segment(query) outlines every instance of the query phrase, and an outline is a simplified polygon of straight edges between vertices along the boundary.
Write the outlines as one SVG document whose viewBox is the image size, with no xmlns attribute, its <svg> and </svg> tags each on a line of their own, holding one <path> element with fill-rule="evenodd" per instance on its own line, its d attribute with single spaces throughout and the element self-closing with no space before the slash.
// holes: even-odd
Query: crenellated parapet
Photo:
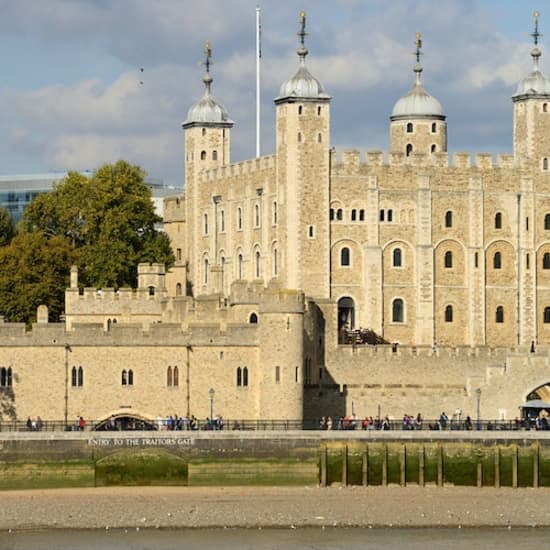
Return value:
<svg viewBox="0 0 550 550">
<path fill-rule="evenodd" d="M 228 179 L 244 176 L 251 176 L 259 173 L 263 173 L 275 170 L 275 156 L 271 155 L 222 166 L 204 171 L 201 177 L 203 181 L 208 182 L 222 181 L 225 185 Z"/>
</svg>

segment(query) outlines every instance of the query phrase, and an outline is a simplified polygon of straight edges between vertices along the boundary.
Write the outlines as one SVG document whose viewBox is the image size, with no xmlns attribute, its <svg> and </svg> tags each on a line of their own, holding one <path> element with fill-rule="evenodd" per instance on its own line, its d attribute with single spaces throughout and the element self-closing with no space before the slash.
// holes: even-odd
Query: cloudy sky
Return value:
<svg viewBox="0 0 550 550">
<path fill-rule="evenodd" d="M 388 117 L 396 100 L 407 92 L 413 81 L 415 31 L 423 33 L 423 82 L 427 90 L 441 101 L 448 118 L 449 151 L 510 152 L 512 137 L 512 106 L 510 98 L 518 80 L 530 70 L 534 9 L 541 9 L 540 29 L 548 38 L 542 37 L 542 68 L 550 75 L 550 9 L 531 0 L 281 0 L 24 0 L 0 0 L 0 174 L 93 169 L 102 163 L 122 158 L 141 166 L 153 177 L 182 186 L 183 136 L 181 125 L 191 104 L 203 95 L 203 42 L 209 38 L 213 51 L 213 95 L 225 106 L 235 123 L 232 133 L 232 160 L 242 160 L 255 155 L 255 9 L 259 2 L 262 12 L 262 155 L 274 152 L 274 103 L 282 82 L 296 71 L 300 8 L 307 11 L 308 67 L 332 96 L 332 144 L 338 148 L 388 149 Z"/>
</svg>

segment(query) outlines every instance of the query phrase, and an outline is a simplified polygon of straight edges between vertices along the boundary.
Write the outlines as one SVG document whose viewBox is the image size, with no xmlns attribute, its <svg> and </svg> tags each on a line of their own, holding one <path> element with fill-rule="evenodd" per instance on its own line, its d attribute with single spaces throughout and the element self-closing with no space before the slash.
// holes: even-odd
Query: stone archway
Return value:
<svg viewBox="0 0 550 550">
<path fill-rule="evenodd" d="M 526 401 L 541 400 L 550 403 L 550 382 L 547 382 L 531 391 L 526 397 Z"/>
<path fill-rule="evenodd" d="M 338 300 L 338 329 L 354 330 L 355 321 L 355 309 L 354 300 L 350 297 L 343 297 Z"/>
<path fill-rule="evenodd" d="M 138 414 L 132 414 L 127 412 L 121 413 L 119 412 L 99 421 L 94 428 L 95 431 L 132 431 L 139 430 L 143 431 L 156 430 L 157 426 L 154 420 L 145 417 Z"/>
</svg>

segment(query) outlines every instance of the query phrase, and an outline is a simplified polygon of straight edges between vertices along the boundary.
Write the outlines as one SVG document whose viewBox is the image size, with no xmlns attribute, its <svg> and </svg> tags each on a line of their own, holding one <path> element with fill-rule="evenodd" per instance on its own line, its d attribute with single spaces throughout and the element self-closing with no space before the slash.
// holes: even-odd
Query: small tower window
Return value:
<svg viewBox="0 0 550 550">
<path fill-rule="evenodd" d="M 432 133 L 436 133 L 437 131 L 437 125 L 434 121 L 431 126 L 431 131 Z"/>
<path fill-rule="evenodd" d="M 437 148 L 435 144 L 432 144 L 430 148 L 430 152 L 433 153 L 435 153 Z"/>
<path fill-rule="evenodd" d="M 149 296 L 154 296 L 155 294 L 155 287 L 153 286 L 149 286 L 148 288 L 148 292 Z"/>
<path fill-rule="evenodd" d="M 203 225 L 204 235 L 208 235 L 208 215 L 209 214 L 205 213 L 203 219 Z"/>
<path fill-rule="evenodd" d="M 320 133 L 318 133 L 317 139 L 318 143 L 322 143 L 322 134 Z"/>
<path fill-rule="evenodd" d="M 382 222 L 384 222 L 385 216 L 385 212 L 382 208 L 379 213 L 379 220 Z"/>
<path fill-rule="evenodd" d="M 393 213 L 392 209 L 388 209 L 387 214 L 387 220 L 388 222 L 392 222 L 393 217 Z"/>
<path fill-rule="evenodd" d="M 273 224 L 273 225 L 277 225 L 278 220 L 277 203 L 278 202 L 273 202 L 272 216 Z"/>
<path fill-rule="evenodd" d="M 550 214 L 546 214 L 544 220 L 544 230 L 550 230 Z"/>
<path fill-rule="evenodd" d="M 360 221 L 364 221 L 365 219 L 365 211 L 364 209 L 360 209 L 359 212 L 359 219 Z"/>
<path fill-rule="evenodd" d="M 350 249 L 344 246 L 341 250 L 341 266 L 349 266 L 350 264 Z"/>
<path fill-rule="evenodd" d="M 453 309 L 452 305 L 447 305 L 445 309 L 445 322 L 446 322 L 450 323 L 453 322 Z"/>
<path fill-rule="evenodd" d="M 500 252 L 496 252 L 494 255 L 493 262 L 494 269 L 501 269 L 502 265 L 501 253 Z"/>
<path fill-rule="evenodd" d="M 413 123 L 409 122 L 406 126 L 406 132 L 409 133 L 413 133 Z"/>
<path fill-rule="evenodd" d="M 182 296 L 182 284 L 178 282 L 176 285 L 176 296 Z"/>
<path fill-rule="evenodd" d="M 237 228 L 238 230 L 242 230 L 243 226 L 243 219 L 242 212 L 242 208 L 239 207 L 237 210 Z"/>
<path fill-rule="evenodd" d="M 453 266 L 453 260 L 452 251 L 448 251 L 445 253 L 444 260 L 444 267 L 447 268 L 452 268 Z"/>
<path fill-rule="evenodd" d="M 258 317 L 256 313 L 254 312 L 250 314 L 249 321 L 250 324 L 257 324 L 258 322 Z"/>
<path fill-rule="evenodd" d="M 392 322 L 397 323 L 402 323 L 404 319 L 404 303 L 402 299 L 398 298 L 393 301 L 392 306 Z"/>
<path fill-rule="evenodd" d="M 303 110 L 303 106 L 300 105 L 298 108 L 298 114 L 301 115 L 302 115 Z"/>
<path fill-rule="evenodd" d="M 543 256 L 542 268 L 545 270 L 546 270 L 550 269 L 550 253 L 546 252 Z"/>
<path fill-rule="evenodd" d="M 217 151 L 215 150 L 213 150 L 212 155 L 212 159 L 213 161 L 217 161 L 218 155 L 217 156 Z"/>
<path fill-rule="evenodd" d="M 356 216 L 357 212 L 356 209 L 352 209 L 351 212 L 351 221 L 356 221 Z"/>
<path fill-rule="evenodd" d="M 502 229 L 502 213 L 498 212 L 497 212 L 495 216 L 495 229 Z"/>
<path fill-rule="evenodd" d="M 309 226 L 308 227 L 308 237 L 310 238 L 314 238 L 314 227 L 315 226 L 311 225 Z"/>
<path fill-rule="evenodd" d="M 401 267 L 402 265 L 402 252 L 400 248 L 395 248 L 393 251 L 393 267 Z"/>
<path fill-rule="evenodd" d="M 208 276 L 209 262 L 207 258 L 205 258 L 204 261 L 203 266 L 204 270 L 203 277 L 203 282 L 205 285 L 208 284 Z"/>
<path fill-rule="evenodd" d="M 221 210 L 220 213 L 220 230 L 221 232 L 225 232 L 225 217 L 224 210 Z"/>
<path fill-rule="evenodd" d="M 177 387 L 178 385 L 179 387 L 179 371 L 177 366 L 175 366 L 173 370 L 173 386 Z"/>
<path fill-rule="evenodd" d="M 279 384 L 280 382 L 280 368 L 281 367 L 277 366 L 275 368 L 275 383 Z"/>
<path fill-rule="evenodd" d="M 545 307 L 544 312 L 544 323 L 546 324 L 550 323 L 550 307 Z"/>
<path fill-rule="evenodd" d="M 256 278 L 260 278 L 261 276 L 261 256 L 259 251 L 256 251 L 255 256 L 255 274 Z"/>
<path fill-rule="evenodd" d="M 242 385 L 242 371 L 241 367 L 238 367 L 236 373 L 236 383 L 237 387 L 241 387 Z"/>
<path fill-rule="evenodd" d="M 547 111 L 548 113 L 548 105 L 547 103 L 543 103 L 542 107 L 542 111 L 546 113 Z"/>
<path fill-rule="evenodd" d="M 204 128 L 202 128 L 202 136 L 205 136 L 206 134 L 206 129 Z"/>
<path fill-rule="evenodd" d="M 168 366 L 167 371 L 167 381 L 166 383 L 167 387 L 171 387 L 173 385 L 173 381 L 172 370 L 171 366 Z"/>
<path fill-rule="evenodd" d="M 343 211 L 342 209 L 338 209 L 336 212 L 336 218 L 338 221 L 342 221 L 343 219 Z"/>
<path fill-rule="evenodd" d="M 320 116 L 321 114 L 321 108 L 319 105 L 317 108 L 317 115 Z"/>
<path fill-rule="evenodd" d="M 255 227 L 259 227 L 260 225 L 260 208 L 258 204 L 256 204 L 254 210 L 254 217 Z"/>
<path fill-rule="evenodd" d="M 300 143 L 302 140 L 302 136 L 301 132 L 298 132 L 297 137 L 297 141 Z"/>
<path fill-rule="evenodd" d="M 496 309 L 496 323 L 503 323 L 504 321 L 504 310 L 503 306 L 498 306 Z"/>
<path fill-rule="evenodd" d="M 237 266 L 238 264 L 238 279 L 243 279 L 243 256 L 244 255 L 240 254 L 238 256 Z"/>
<path fill-rule="evenodd" d="M 207 156 L 207 155 L 206 151 L 202 150 L 200 156 L 201 160 L 206 160 Z"/>
<path fill-rule="evenodd" d="M 406 156 L 408 157 L 412 154 L 413 150 L 413 147 L 410 143 L 406 145 Z"/>
<path fill-rule="evenodd" d="M 447 228 L 451 228 L 452 226 L 453 219 L 452 211 L 447 211 L 445 215 L 445 227 Z"/>
<path fill-rule="evenodd" d="M 542 164 L 542 168 L 544 171 L 548 171 L 548 158 L 544 156 Z"/>
<path fill-rule="evenodd" d="M 333 208 L 330 208 L 329 213 L 329 217 L 330 221 L 333 221 L 335 216 L 335 212 Z"/>
</svg>

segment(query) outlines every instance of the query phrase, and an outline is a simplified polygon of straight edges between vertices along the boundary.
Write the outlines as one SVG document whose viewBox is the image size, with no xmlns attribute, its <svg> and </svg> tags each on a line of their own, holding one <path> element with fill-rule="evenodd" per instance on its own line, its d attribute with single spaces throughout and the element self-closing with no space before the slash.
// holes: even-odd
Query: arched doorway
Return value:
<svg viewBox="0 0 550 550">
<path fill-rule="evenodd" d="M 338 302 L 338 328 L 339 332 L 341 329 L 352 330 L 355 328 L 355 313 L 354 302 L 351 297 L 341 297 Z"/>
<path fill-rule="evenodd" d="M 139 415 L 134 415 L 127 413 L 119 413 L 117 414 L 113 414 L 107 418 L 98 422 L 95 426 L 94 431 L 119 431 L 156 430 L 157 427 L 154 421 Z"/>
<path fill-rule="evenodd" d="M 526 396 L 526 401 L 530 401 L 539 400 L 544 401 L 550 403 L 550 381 L 536 388 L 532 391 Z"/>
</svg>

